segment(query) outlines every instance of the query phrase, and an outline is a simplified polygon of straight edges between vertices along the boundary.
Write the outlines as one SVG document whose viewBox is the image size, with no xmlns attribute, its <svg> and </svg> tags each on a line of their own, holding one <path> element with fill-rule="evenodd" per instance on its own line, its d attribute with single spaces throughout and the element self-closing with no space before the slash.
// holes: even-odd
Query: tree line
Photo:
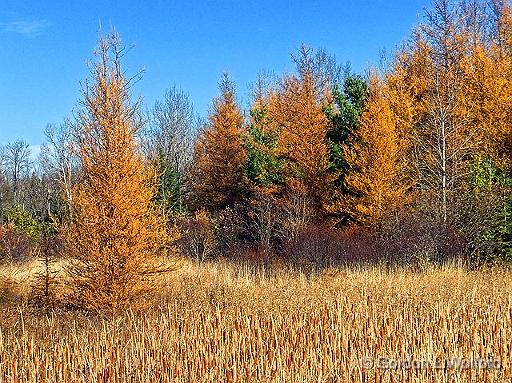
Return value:
<svg viewBox="0 0 512 383">
<path fill-rule="evenodd" d="M 292 56 L 296 72 L 278 76 L 263 73 L 254 83 L 250 108 L 244 110 L 239 104 L 233 83 L 227 74 L 219 80 L 219 92 L 205 121 L 197 118 L 188 94 L 172 86 L 150 111 L 143 113 L 140 101 L 132 101 L 129 81 L 120 65 L 126 51 L 115 32 L 101 39 L 75 117 L 57 126 L 49 125 L 45 131 L 47 140 L 34 167 L 27 143 L 20 141 L 2 147 L 0 174 L 0 254 L 4 259 L 28 256 L 37 248 L 36 243 L 51 243 L 43 255 L 63 254 L 71 260 L 68 272 L 73 281 L 73 293 L 80 305 L 94 307 L 108 305 L 111 309 L 146 290 L 151 275 L 173 268 L 163 260 L 178 253 L 202 261 L 215 256 L 257 260 L 288 259 L 315 265 L 360 261 L 377 261 L 417 263 L 459 258 L 475 265 L 489 261 L 512 260 L 512 126 L 512 6 L 504 0 L 464 1 L 434 0 L 432 8 L 390 61 L 357 75 L 327 52 L 303 46 Z"/>
</svg>

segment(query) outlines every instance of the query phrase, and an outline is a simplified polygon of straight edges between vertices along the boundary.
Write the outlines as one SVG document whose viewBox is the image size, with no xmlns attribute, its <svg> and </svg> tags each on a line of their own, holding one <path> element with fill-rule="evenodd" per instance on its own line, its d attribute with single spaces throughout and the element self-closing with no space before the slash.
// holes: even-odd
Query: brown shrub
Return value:
<svg viewBox="0 0 512 383">
<path fill-rule="evenodd" d="M 177 221 L 181 234 L 181 238 L 177 241 L 177 245 L 182 255 L 184 255 L 196 261 L 201 262 L 205 261 L 213 256 L 217 247 L 217 243 L 214 228 L 209 215 L 205 210 L 201 210 L 196 213 L 194 217 L 182 218 Z"/>
<path fill-rule="evenodd" d="M 322 226 L 309 226 L 299 231 L 296 237 L 286 244 L 284 250 L 285 256 L 293 262 L 304 263 L 320 267 L 325 267 L 333 265 L 376 262 L 379 258 L 379 250 L 376 241 L 376 236 L 369 230 L 355 225 L 344 229 L 335 229 Z"/>
<path fill-rule="evenodd" d="M 37 242 L 31 237 L 28 234 L 17 231 L 12 225 L 0 225 L 0 262 L 18 262 L 26 260 L 32 257 Z"/>
</svg>

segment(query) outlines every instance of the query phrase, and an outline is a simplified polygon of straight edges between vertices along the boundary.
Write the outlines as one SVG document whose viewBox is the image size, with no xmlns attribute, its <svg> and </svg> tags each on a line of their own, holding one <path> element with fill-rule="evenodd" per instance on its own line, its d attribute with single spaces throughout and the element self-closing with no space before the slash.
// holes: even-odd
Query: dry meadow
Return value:
<svg viewBox="0 0 512 383">
<path fill-rule="evenodd" d="M 504 382 L 512 380 L 512 272 L 501 268 L 471 271 L 454 266 L 428 267 L 420 271 L 379 267 L 336 269 L 305 273 L 283 266 L 266 267 L 244 266 L 218 262 L 201 265 L 185 262 L 179 271 L 161 278 L 158 293 L 146 309 L 112 317 L 103 317 L 60 308 L 48 315 L 34 307 L 30 281 L 37 272 L 37 264 L 3 266 L 1 274 L 2 286 L 2 314 L 0 318 L 0 382 L 485 382 Z M 58 284 L 54 287 L 57 302 L 61 293 Z"/>
</svg>

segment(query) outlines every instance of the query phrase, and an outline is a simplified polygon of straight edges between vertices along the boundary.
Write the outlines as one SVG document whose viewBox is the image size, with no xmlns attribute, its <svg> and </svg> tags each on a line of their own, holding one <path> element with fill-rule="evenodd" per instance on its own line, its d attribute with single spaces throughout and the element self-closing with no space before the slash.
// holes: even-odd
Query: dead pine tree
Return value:
<svg viewBox="0 0 512 383">
<path fill-rule="evenodd" d="M 83 85 L 83 100 L 77 116 L 76 144 L 80 170 L 80 175 L 71 193 L 69 221 L 64 227 L 62 233 L 65 245 L 65 253 L 69 258 L 70 263 L 66 270 L 69 277 L 72 303 L 81 308 L 106 313 L 120 312 L 128 308 L 141 307 L 145 296 L 154 286 L 153 275 L 173 269 L 166 260 L 171 248 L 172 239 L 163 216 L 154 205 L 156 172 L 146 168 L 137 145 L 136 136 L 142 126 L 138 103 L 131 104 L 129 91 L 131 80 L 127 80 L 121 68 L 121 60 L 126 52 L 117 33 L 112 33 L 100 40 L 95 54 L 97 59 L 91 69 L 91 79 Z"/>
</svg>

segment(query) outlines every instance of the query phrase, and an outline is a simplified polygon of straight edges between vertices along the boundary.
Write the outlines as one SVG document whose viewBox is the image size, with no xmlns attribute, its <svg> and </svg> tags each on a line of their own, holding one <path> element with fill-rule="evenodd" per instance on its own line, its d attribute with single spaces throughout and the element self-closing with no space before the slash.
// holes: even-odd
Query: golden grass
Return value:
<svg viewBox="0 0 512 383">
<path fill-rule="evenodd" d="M 281 268 L 276 271 L 251 269 L 222 263 L 199 265 L 187 263 L 180 271 L 168 277 L 153 307 L 143 312 L 131 312 L 116 318 L 102 318 L 71 312 L 46 317 L 32 313 L 22 298 L 17 307 L 5 305 L 0 321 L 0 383 L 7 382 L 507 382 L 512 380 L 512 271 L 501 269 L 469 271 L 449 266 L 415 272 L 405 269 L 388 271 L 381 268 L 330 270 L 311 275 Z M 417 369 L 398 368 L 394 370 L 362 367 L 367 358 L 382 358 L 439 361 L 461 356 L 467 358 L 492 357 L 501 359 L 500 369 L 467 368 L 437 369 L 432 367 Z"/>
</svg>

